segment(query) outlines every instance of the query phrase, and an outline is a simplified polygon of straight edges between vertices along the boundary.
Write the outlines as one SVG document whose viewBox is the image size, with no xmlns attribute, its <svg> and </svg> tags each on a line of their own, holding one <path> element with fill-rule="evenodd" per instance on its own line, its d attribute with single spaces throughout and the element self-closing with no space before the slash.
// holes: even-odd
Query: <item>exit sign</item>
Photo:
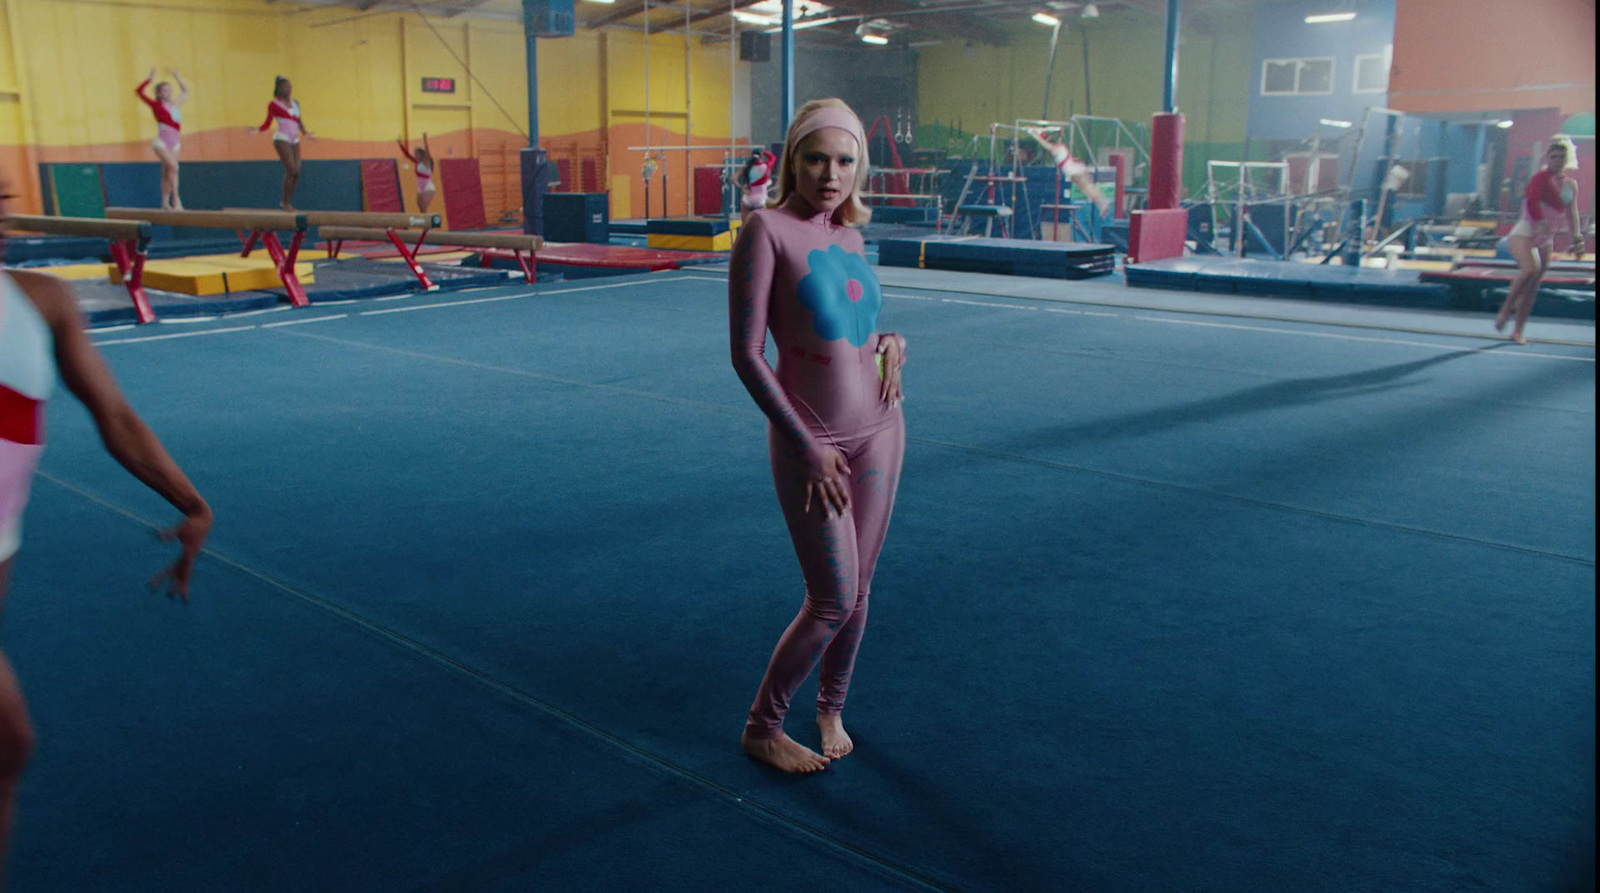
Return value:
<svg viewBox="0 0 1600 893">
<path fill-rule="evenodd" d="M 422 82 L 422 93 L 455 93 L 456 82 L 454 78 L 432 77 L 423 77 Z"/>
</svg>

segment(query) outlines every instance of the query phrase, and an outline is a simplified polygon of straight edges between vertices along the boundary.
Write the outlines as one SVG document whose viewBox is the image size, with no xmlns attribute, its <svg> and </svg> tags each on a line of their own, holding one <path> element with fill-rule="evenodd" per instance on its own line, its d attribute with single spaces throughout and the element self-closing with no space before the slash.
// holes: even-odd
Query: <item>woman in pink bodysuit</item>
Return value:
<svg viewBox="0 0 1600 893">
<path fill-rule="evenodd" d="M 164 81 L 156 86 L 154 99 L 145 92 L 157 73 L 152 68 L 145 80 L 136 87 L 136 94 L 149 108 L 158 125 L 158 133 L 151 145 L 162 166 L 161 209 L 183 210 L 178 195 L 178 170 L 181 145 L 181 107 L 191 93 L 188 86 L 175 69 L 170 71 L 180 90 L 177 100 L 172 99 L 172 86 Z"/>
<path fill-rule="evenodd" d="M 736 372 L 768 419 L 769 453 L 776 492 L 805 578 L 805 603 L 776 646 L 741 736 L 745 752 L 786 772 L 811 772 L 850 752 L 854 745 L 842 726 L 841 714 L 866 619 L 871 579 L 888 524 L 901 472 L 905 440 L 900 381 L 905 352 L 904 337 L 875 331 L 883 294 L 864 256 L 860 226 L 871 214 L 858 198 L 867 177 L 866 141 L 858 117 L 840 100 L 817 100 L 802 108 L 791 124 L 782 159 L 778 194 L 769 207 L 750 212 L 734 247 L 729 280 L 731 352 Z M 794 692 L 820 662 L 822 678 L 816 707 L 823 753 L 804 747 L 784 733 L 783 721 Z M 765 361 L 764 346 L 770 328 L 780 357 L 776 371 Z"/>
<path fill-rule="evenodd" d="M 1514 315 L 1515 319 L 1511 340 L 1526 344 L 1523 329 L 1537 298 L 1542 281 L 1553 259 L 1555 236 L 1559 224 L 1565 222 L 1572 237 L 1572 252 L 1575 260 L 1582 260 L 1584 243 L 1577 206 L 1575 181 L 1565 173 L 1578 167 L 1574 147 L 1566 138 L 1556 138 L 1546 153 L 1546 167 L 1533 175 L 1526 188 L 1518 222 L 1508 235 L 1508 245 L 1520 268 L 1496 317 L 1495 328 L 1500 331 Z"/>
</svg>

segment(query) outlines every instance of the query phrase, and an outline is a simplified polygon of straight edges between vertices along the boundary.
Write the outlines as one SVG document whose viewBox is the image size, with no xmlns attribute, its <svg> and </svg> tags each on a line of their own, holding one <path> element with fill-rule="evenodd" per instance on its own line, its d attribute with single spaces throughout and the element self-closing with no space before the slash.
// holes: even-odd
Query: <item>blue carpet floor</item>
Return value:
<svg viewBox="0 0 1600 893">
<path fill-rule="evenodd" d="M 882 326 L 907 334 L 908 461 L 846 717 L 858 750 L 817 777 L 782 778 L 742 758 L 736 736 L 771 647 L 800 602 L 799 577 L 771 491 L 762 420 L 729 367 L 724 285 L 697 273 L 405 299 L 342 314 L 320 307 L 255 323 L 194 324 L 158 341 L 147 328 L 98 336 L 124 388 L 216 508 L 215 556 L 201 561 L 193 606 L 170 605 L 137 585 L 164 557 L 143 524 L 171 513 L 103 455 L 83 410 L 64 398 L 51 406 L 51 437 L 3 630 L 41 737 L 24 786 L 12 866 L 14 890 L 529 890 L 1418 891 L 1582 889 L 1593 878 L 1595 813 L 1594 349 L 1503 345 L 1475 339 L 889 289 Z M 812 744 L 811 685 L 798 696 L 790 732 Z"/>
</svg>

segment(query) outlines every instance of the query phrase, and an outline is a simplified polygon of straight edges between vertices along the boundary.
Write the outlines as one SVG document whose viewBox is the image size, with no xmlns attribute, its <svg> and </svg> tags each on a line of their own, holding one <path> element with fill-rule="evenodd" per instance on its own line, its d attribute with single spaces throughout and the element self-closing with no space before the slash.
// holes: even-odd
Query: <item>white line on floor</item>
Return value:
<svg viewBox="0 0 1600 893">
<path fill-rule="evenodd" d="M 1492 347 L 1481 347 L 1351 335 L 1271 327 L 1142 316 L 1136 316 L 1137 320 L 1171 324 L 1263 332 L 1276 334 L 1423 347 L 1447 351 L 1472 351 L 1495 356 L 1572 361 L 1595 363 L 1594 357 L 1580 357 Z"/>
<path fill-rule="evenodd" d="M 95 346 L 100 347 L 110 345 L 156 341 L 196 337 L 251 330 L 255 330 L 256 326 L 241 326 L 199 331 L 157 335 L 135 338 L 113 339 L 98 341 L 94 342 Z"/>
<path fill-rule="evenodd" d="M 647 283 L 629 282 L 551 290 L 534 291 L 510 295 L 445 302 L 438 302 L 421 305 L 361 312 L 361 316 L 379 315 L 429 309 L 477 304 L 572 293 L 606 289 L 612 289 L 643 286 Z"/>
<path fill-rule="evenodd" d="M 285 304 L 263 309 L 227 314 L 227 319 L 235 319 L 249 317 L 258 315 L 278 313 L 293 309 L 290 305 Z"/>
<path fill-rule="evenodd" d="M 263 329 L 314 323 L 338 319 L 348 318 L 349 314 L 343 313 L 338 314 L 296 319 L 279 322 L 260 324 L 257 326 Z"/>
</svg>

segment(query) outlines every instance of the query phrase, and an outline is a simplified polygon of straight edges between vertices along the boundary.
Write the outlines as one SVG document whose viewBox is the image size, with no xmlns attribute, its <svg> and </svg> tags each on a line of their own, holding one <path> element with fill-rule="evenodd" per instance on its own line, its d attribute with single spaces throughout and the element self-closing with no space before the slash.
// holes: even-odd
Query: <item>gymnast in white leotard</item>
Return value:
<svg viewBox="0 0 1600 893">
<path fill-rule="evenodd" d="M 187 598 L 191 570 L 213 523 L 210 508 L 126 401 L 105 364 L 87 336 L 72 293 L 64 281 L 39 273 L 0 273 L 0 607 L 4 602 L 10 573 L 22 542 L 22 517 L 45 441 L 44 410 L 58 376 L 87 407 L 110 454 L 126 469 L 184 513 L 184 520 L 162 535 L 183 545 L 180 558 L 151 581 L 152 588 L 167 584 L 169 597 Z M 0 651 L 0 888 L 4 887 L 4 867 L 18 785 L 32 747 L 33 735 L 21 689 L 7 657 Z M 0 198 L 0 219 L 9 214 Z"/>
<path fill-rule="evenodd" d="M 1068 147 L 1064 144 L 1055 142 L 1045 137 L 1043 130 L 1031 128 L 1026 131 L 1051 155 L 1055 165 L 1067 179 L 1075 185 L 1095 204 L 1103 215 L 1111 210 L 1111 201 L 1098 187 L 1093 178 L 1093 169 L 1073 157 Z"/>
<path fill-rule="evenodd" d="M 413 152 L 403 138 L 396 141 L 407 159 L 413 164 L 417 183 L 416 187 L 419 212 L 426 214 L 437 191 L 433 181 L 433 167 L 434 159 L 429 146 L 426 133 L 423 133 L 423 145 Z"/>
<path fill-rule="evenodd" d="M 157 123 L 157 136 L 152 142 L 152 148 L 162 164 L 161 209 L 183 210 L 178 195 L 178 169 L 181 146 L 182 106 L 189 96 L 189 87 L 175 69 L 170 72 L 179 85 L 179 95 L 174 100 L 171 85 L 165 82 L 156 85 L 154 98 L 145 92 L 157 73 L 152 69 L 146 79 L 137 86 L 136 93 L 150 110 Z"/>
<path fill-rule="evenodd" d="M 289 79 L 279 76 L 275 80 L 274 97 L 269 103 L 265 120 L 255 131 L 262 132 L 275 128 L 272 138 L 274 147 L 284 167 L 282 206 L 283 210 L 292 210 L 292 199 L 301 171 L 301 137 L 314 138 L 313 134 L 304 126 L 299 103 L 292 98 L 292 85 Z"/>
</svg>

